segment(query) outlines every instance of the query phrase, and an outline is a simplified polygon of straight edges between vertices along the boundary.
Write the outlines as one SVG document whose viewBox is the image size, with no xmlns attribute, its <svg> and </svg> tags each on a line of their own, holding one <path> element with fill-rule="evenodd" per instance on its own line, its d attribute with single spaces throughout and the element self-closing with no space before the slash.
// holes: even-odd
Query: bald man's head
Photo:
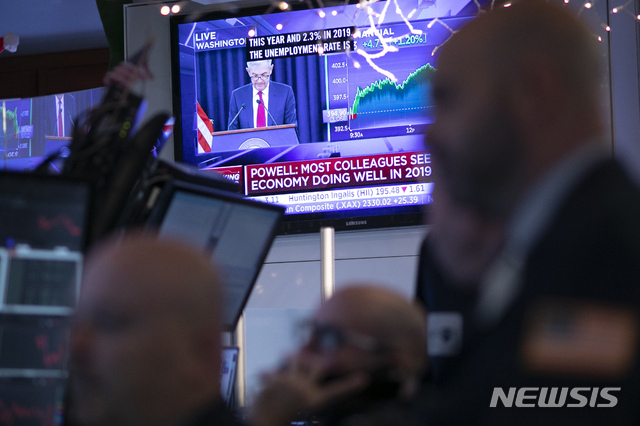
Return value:
<svg viewBox="0 0 640 426">
<path fill-rule="evenodd" d="M 183 321 L 188 319 L 193 321 L 190 325 L 199 326 L 209 323 L 212 327 L 220 329 L 220 288 L 219 277 L 208 258 L 198 251 L 182 242 L 171 240 L 159 240 L 151 236 L 132 236 L 120 241 L 109 241 L 95 248 L 88 256 L 83 275 L 83 286 L 87 291 L 93 287 L 125 287 L 136 293 L 136 297 L 143 299 L 148 303 L 156 303 L 168 313 Z"/>
<path fill-rule="evenodd" d="M 603 126 L 601 103 L 601 59 L 594 39 L 582 23 L 563 8 L 535 1 L 524 1 L 480 16 L 460 29 L 441 49 L 432 86 L 436 110 L 434 123 L 429 127 L 426 141 L 432 155 L 433 164 L 438 164 L 432 176 L 438 190 L 446 192 L 453 205 L 460 206 L 490 220 L 505 221 L 528 189 L 556 164 L 579 148 L 601 138 Z"/>
<path fill-rule="evenodd" d="M 355 283 L 339 291 L 320 308 L 315 317 L 318 322 L 328 322 L 339 325 L 345 329 L 371 336 L 383 346 L 391 349 L 402 356 L 402 368 L 412 373 L 418 373 L 423 369 L 426 358 L 426 345 L 425 316 L 421 308 L 394 291 L 381 287 Z"/>
<path fill-rule="evenodd" d="M 205 256 L 190 247 L 176 241 L 161 241 L 145 236 L 131 236 L 120 241 L 110 240 L 93 249 L 86 260 L 80 298 L 72 334 L 70 373 L 71 416 L 81 424 L 139 424 L 160 425 L 169 420 L 177 420 L 219 396 L 220 340 L 220 292 L 217 274 Z"/>
<path fill-rule="evenodd" d="M 423 310 L 417 305 L 391 290 L 366 283 L 352 283 L 347 287 L 339 290 L 322 306 L 317 310 L 307 330 L 308 334 L 306 342 L 293 358 L 302 371 L 314 371 L 321 377 L 329 378 L 361 373 L 370 377 L 369 389 L 386 389 L 383 393 L 400 398 L 410 397 L 416 390 L 420 377 L 426 366 L 426 320 Z M 351 400 L 343 401 L 347 407 Z"/>
</svg>

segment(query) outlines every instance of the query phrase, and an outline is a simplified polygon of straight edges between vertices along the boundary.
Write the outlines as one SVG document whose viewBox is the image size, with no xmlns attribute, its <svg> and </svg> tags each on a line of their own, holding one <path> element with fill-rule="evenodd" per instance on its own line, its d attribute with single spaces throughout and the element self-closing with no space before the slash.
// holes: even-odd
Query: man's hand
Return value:
<svg viewBox="0 0 640 426">
<path fill-rule="evenodd" d="M 293 360 L 287 367 L 273 372 L 267 373 L 262 376 L 263 389 L 256 398 L 251 408 L 249 420 L 252 426 L 285 426 L 294 418 L 297 413 L 305 411 L 315 411 L 348 396 L 365 387 L 369 381 L 367 375 L 361 372 L 345 375 L 345 377 L 322 383 L 325 372 L 318 366 L 307 363 L 302 364 Z"/>
</svg>

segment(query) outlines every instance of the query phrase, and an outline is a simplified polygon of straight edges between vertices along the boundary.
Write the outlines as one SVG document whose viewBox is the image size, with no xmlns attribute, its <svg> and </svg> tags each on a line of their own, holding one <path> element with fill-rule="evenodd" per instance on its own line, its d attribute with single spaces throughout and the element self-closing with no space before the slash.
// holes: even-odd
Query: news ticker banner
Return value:
<svg viewBox="0 0 640 426">
<path fill-rule="evenodd" d="M 430 153 L 420 152 L 397 153 L 322 159 L 291 162 L 255 165 L 246 165 L 244 171 L 244 183 L 245 195 L 249 196 L 273 194 L 284 192 L 312 190 L 322 190 L 332 188 L 342 188 L 366 185 L 379 185 L 409 182 L 423 182 L 429 179 L 432 173 Z"/>
<path fill-rule="evenodd" d="M 433 183 L 413 183 L 411 184 L 404 184 L 380 186 L 373 186 L 362 188 L 335 189 L 331 190 L 247 197 L 257 201 L 280 205 L 285 207 L 285 214 L 317 213 L 346 210 L 378 208 L 405 206 L 417 206 L 431 203 Z"/>
</svg>

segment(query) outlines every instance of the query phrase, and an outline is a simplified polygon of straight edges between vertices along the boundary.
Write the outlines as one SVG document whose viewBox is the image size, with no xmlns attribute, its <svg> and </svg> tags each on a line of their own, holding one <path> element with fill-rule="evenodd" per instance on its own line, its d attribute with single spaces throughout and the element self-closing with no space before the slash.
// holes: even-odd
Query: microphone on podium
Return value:
<svg viewBox="0 0 640 426">
<path fill-rule="evenodd" d="M 265 102 L 261 102 L 258 98 L 258 100 L 256 100 L 257 104 L 262 104 L 267 112 L 269 116 L 272 120 L 275 126 L 277 123 L 273 116 L 272 116 L 270 112 L 264 103 Z"/>
<path fill-rule="evenodd" d="M 231 127 L 231 126 L 236 119 L 237 119 L 240 113 L 243 109 L 245 107 L 245 103 L 242 103 L 241 106 L 236 114 L 233 118 L 229 123 L 227 128 Z"/>
</svg>

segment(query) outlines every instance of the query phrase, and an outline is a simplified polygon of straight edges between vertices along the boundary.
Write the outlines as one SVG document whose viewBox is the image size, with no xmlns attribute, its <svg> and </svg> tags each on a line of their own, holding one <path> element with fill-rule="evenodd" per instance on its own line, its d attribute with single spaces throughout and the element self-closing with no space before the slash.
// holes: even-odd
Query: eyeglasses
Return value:
<svg viewBox="0 0 640 426">
<path fill-rule="evenodd" d="M 263 80 L 267 80 L 269 77 L 271 73 L 267 73 L 257 74 L 249 73 L 250 79 L 255 80 L 261 79 Z"/>
<path fill-rule="evenodd" d="M 328 324 L 319 324 L 309 321 L 303 321 L 298 326 L 298 333 L 301 340 L 304 344 L 309 344 L 319 352 L 333 352 L 339 349 L 349 346 L 364 350 L 370 352 L 385 352 L 388 348 L 380 343 L 377 339 L 357 332 L 342 330 L 336 326 Z"/>
</svg>

